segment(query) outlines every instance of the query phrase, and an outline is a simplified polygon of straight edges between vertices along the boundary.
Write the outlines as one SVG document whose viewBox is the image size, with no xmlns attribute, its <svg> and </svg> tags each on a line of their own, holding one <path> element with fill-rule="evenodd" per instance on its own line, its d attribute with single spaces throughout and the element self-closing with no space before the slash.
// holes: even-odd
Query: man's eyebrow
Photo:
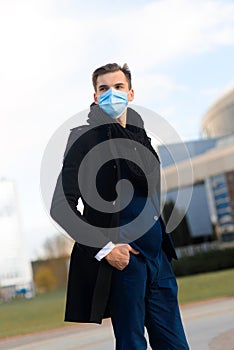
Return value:
<svg viewBox="0 0 234 350">
<path fill-rule="evenodd" d="M 99 86 L 98 85 L 98 89 L 105 88 L 109 88 L 109 85 L 103 84 Z M 121 87 L 125 85 L 125 83 L 121 82 L 117 82 L 119 83 L 115 83 L 114 86 L 121 86 Z"/>
<path fill-rule="evenodd" d="M 98 85 L 98 89 L 103 88 L 107 88 L 109 86 L 104 84 L 99 86 Z"/>
</svg>

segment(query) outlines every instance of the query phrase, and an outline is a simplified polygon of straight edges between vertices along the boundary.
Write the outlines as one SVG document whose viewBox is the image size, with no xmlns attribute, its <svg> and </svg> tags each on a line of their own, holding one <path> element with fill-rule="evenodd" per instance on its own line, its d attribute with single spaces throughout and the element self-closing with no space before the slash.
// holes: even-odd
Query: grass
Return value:
<svg viewBox="0 0 234 350">
<path fill-rule="evenodd" d="M 234 295 L 234 269 L 224 270 L 215 272 L 193 275 L 191 276 L 181 277 L 177 279 L 179 288 L 179 302 L 183 304 L 184 303 L 203 300 L 225 296 L 229 296 Z"/>
<path fill-rule="evenodd" d="M 18 300 L 14 300 L 8 303 L 4 303 L 0 304 L 0 338 L 18 334 L 24 334 L 47 329 L 68 325 L 68 323 L 63 322 L 65 305 L 65 290 L 59 290 L 48 293 L 39 295 L 32 299 Z M 188 302 L 203 300 L 230 295 L 234 295 L 234 269 L 229 269 L 227 270 L 178 278 L 179 292 L 179 300 L 181 304 Z"/>
<path fill-rule="evenodd" d="M 30 299 L 13 300 L 7 303 L 0 304 L 0 338 L 11 335 L 31 333 L 32 332 L 63 326 L 68 323 L 63 323 L 65 302 L 65 290 L 59 290 L 39 295 L 34 298 Z"/>
</svg>

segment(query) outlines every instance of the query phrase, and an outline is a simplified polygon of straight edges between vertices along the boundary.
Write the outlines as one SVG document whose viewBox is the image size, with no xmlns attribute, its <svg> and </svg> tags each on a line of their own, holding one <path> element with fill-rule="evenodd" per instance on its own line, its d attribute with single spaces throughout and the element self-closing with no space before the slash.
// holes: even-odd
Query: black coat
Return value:
<svg viewBox="0 0 234 350">
<path fill-rule="evenodd" d="M 101 248 L 110 241 L 117 242 L 118 233 L 119 211 L 113 212 L 100 212 L 88 203 L 93 201 L 93 189 L 91 185 L 96 179 L 96 186 L 101 197 L 110 203 L 114 202 L 117 196 L 116 185 L 120 177 L 119 166 L 119 160 L 114 157 L 111 149 L 106 149 L 105 157 L 111 159 L 104 164 L 102 153 L 94 149 L 95 159 L 104 165 L 97 174 L 93 174 L 93 165 L 92 160 L 87 160 L 84 170 L 85 176 L 80 176 L 78 185 L 78 174 L 82 160 L 94 146 L 109 139 L 108 124 L 93 126 L 85 125 L 72 129 L 68 141 L 64 157 L 62 169 L 58 178 L 52 201 L 50 215 L 75 241 L 70 260 L 65 317 L 65 321 L 78 322 L 101 323 L 103 318 L 109 317 L 108 303 L 113 267 L 107 263 L 106 258 L 99 261 L 94 257 Z M 163 231 L 163 241 L 162 246 L 169 259 L 177 258 L 170 235 L 166 233 L 164 221 L 160 215 Z M 83 215 L 75 208 L 80 197 L 84 205 Z M 144 126 L 143 121 L 137 113 L 140 127 Z M 111 228 L 111 235 L 107 235 L 107 230 Z"/>
</svg>

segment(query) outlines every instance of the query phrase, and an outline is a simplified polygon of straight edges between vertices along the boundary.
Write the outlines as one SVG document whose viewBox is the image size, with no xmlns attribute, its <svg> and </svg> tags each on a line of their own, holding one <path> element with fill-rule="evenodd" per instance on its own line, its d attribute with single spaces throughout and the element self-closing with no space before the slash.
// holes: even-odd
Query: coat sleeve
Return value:
<svg viewBox="0 0 234 350">
<path fill-rule="evenodd" d="M 98 227 L 91 225 L 77 209 L 78 199 L 81 198 L 81 195 L 78 183 L 78 174 L 80 165 L 84 156 L 84 152 L 78 140 L 78 136 L 75 131 L 71 131 L 68 140 L 65 152 L 61 171 L 58 177 L 51 203 L 50 214 L 53 219 L 79 244 L 85 247 L 87 252 L 93 257 L 97 254 L 96 253 L 110 241 Z"/>
<path fill-rule="evenodd" d="M 173 257 L 176 261 L 178 259 L 174 245 L 171 235 L 166 230 L 166 225 L 162 216 L 160 213 L 160 209 L 159 207 L 160 205 L 156 195 L 152 196 L 151 195 L 151 200 L 155 208 L 157 213 L 159 213 L 159 218 L 161 225 L 162 229 L 162 233 L 163 237 L 162 246 L 169 260 L 172 260 Z"/>
<path fill-rule="evenodd" d="M 160 201 L 159 199 L 161 195 L 161 185 L 159 190 L 158 188 L 157 194 L 156 194 L 152 196 L 151 197 L 152 202 L 157 212 L 160 214 L 159 217 L 161 224 L 163 235 L 163 239 L 162 246 L 169 260 L 173 260 L 171 259 L 173 258 L 177 260 L 178 259 L 174 245 L 171 235 L 166 230 L 166 226 L 162 216 L 160 213 Z M 159 162 L 159 164 L 161 163 L 160 159 L 157 153 L 151 144 L 151 138 L 146 134 L 147 137 L 152 150 Z"/>
<path fill-rule="evenodd" d="M 170 233 L 166 232 L 166 226 L 162 217 L 160 215 L 160 219 L 163 229 L 163 239 L 162 246 L 169 260 L 170 260 L 173 258 L 176 260 L 178 260 L 177 254 L 175 250 L 174 244 L 171 236 Z"/>
</svg>

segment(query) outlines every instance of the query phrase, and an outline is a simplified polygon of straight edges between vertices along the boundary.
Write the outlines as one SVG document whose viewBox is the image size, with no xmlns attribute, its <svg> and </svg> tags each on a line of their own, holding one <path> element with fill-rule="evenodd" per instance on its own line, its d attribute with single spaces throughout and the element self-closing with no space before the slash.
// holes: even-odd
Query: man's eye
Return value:
<svg viewBox="0 0 234 350">
<path fill-rule="evenodd" d="M 108 89 L 105 87 L 100 87 L 99 90 L 101 92 L 106 91 Z"/>
</svg>

